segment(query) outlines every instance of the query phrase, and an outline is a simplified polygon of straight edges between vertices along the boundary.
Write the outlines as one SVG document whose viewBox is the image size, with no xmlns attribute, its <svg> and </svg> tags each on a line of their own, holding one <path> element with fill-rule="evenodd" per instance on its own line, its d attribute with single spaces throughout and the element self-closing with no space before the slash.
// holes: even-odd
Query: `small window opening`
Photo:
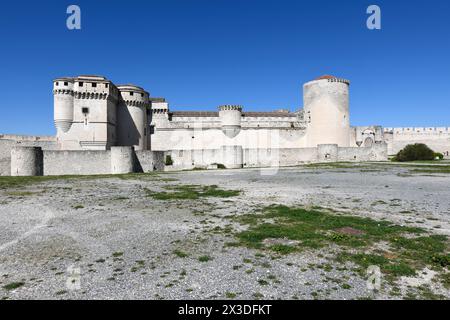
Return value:
<svg viewBox="0 0 450 320">
<path fill-rule="evenodd" d="M 94 88 L 97 87 L 97 83 L 92 83 L 92 87 Z"/>
<path fill-rule="evenodd" d="M 85 82 L 79 82 L 79 87 L 83 87 L 84 83 Z"/>
<path fill-rule="evenodd" d="M 68 84 L 68 82 L 64 82 L 64 86 L 67 86 Z"/>
<path fill-rule="evenodd" d="M 130 96 L 133 96 L 134 94 L 134 92 L 130 92 Z"/>
<path fill-rule="evenodd" d="M 59 82 L 56 82 L 56 86 L 59 86 Z"/>
<path fill-rule="evenodd" d="M 105 85 L 105 88 L 108 88 L 109 86 L 109 84 L 107 82 Z"/>
<path fill-rule="evenodd" d="M 82 107 L 82 113 L 86 115 L 87 114 L 89 113 L 89 108 L 87 107 Z"/>
</svg>

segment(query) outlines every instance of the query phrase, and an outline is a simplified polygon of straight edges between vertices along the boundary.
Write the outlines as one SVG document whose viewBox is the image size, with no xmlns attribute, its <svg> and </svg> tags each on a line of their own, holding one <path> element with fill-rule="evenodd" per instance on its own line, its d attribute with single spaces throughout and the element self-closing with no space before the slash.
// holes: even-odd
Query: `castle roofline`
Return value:
<svg viewBox="0 0 450 320">
<path fill-rule="evenodd" d="M 175 117 L 218 117 L 220 112 L 213 111 L 174 111 L 169 113 Z M 294 117 L 298 114 L 289 112 L 270 111 L 268 112 L 243 112 L 241 117 Z"/>
<path fill-rule="evenodd" d="M 141 90 L 139 91 L 147 92 L 146 90 L 139 86 L 132 84 L 119 84 L 121 85 L 116 85 L 117 88 L 122 91 L 127 90 Z"/>
<path fill-rule="evenodd" d="M 149 97 L 149 100 L 152 102 L 166 102 L 165 98 L 159 97 Z"/>
<path fill-rule="evenodd" d="M 74 81 L 74 78 L 70 77 L 59 77 L 54 79 L 53 78 L 53 82 L 58 81 Z"/>
<path fill-rule="evenodd" d="M 317 80 L 330 79 L 336 79 L 338 78 L 332 75 L 323 75 L 321 76 L 316 78 L 313 80 Z"/>
<path fill-rule="evenodd" d="M 93 80 L 102 81 L 109 81 L 106 77 L 99 75 L 80 75 L 76 78 L 79 79 Z"/>
<path fill-rule="evenodd" d="M 329 82 L 337 82 L 344 83 L 348 85 L 350 85 L 350 81 L 346 79 L 337 77 L 332 75 L 323 75 L 321 76 L 316 78 L 304 84 L 304 86 L 317 81 L 327 80 Z"/>
</svg>

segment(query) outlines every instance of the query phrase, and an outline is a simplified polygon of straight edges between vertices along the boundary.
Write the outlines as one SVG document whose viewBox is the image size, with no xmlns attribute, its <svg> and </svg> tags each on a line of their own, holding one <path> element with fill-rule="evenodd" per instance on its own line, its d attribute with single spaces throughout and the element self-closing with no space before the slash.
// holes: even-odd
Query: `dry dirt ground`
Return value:
<svg viewBox="0 0 450 320">
<path fill-rule="evenodd" d="M 446 165 L 439 167 L 427 164 L 395 165 L 386 163 L 360 164 L 337 164 L 277 169 L 214 170 L 115 176 L 84 177 L 24 178 L 0 177 L 0 299 L 406 299 L 449 299 L 448 240 L 450 233 L 450 171 Z M 415 267 L 412 275 L 402 263 L 394 266 L 404 269 L 385 274 L 381 268 L 380 287 L 375 290 L 367 284 L 366 264 L 355 256 L 347 261 L 337 258 L 341 252 L 352 253 L 355 248 L 349 240 L 357 240 L 362 231 L 347 227 L 352 232 L 336 233 L 330 239 L 336 240 L 317 246 L 285 233 L 278 237 L 272 233 L 258 244 L 243 241 L 242 233 L 259 224 L 258 219 L 246 222 L 239 217 L 260 216 L 266 207 L 282 204 L 286 208 L 301 208 L 306 212 L 317 210 L 328 214 L 370 218 L 383 223 L 388 221 L 403 228 L 420 228 L 424 234 L 447 236 L 429 244 L 437 253 L 418 264 L 411 262 Z M 376 238 L 371 247 L 363 247 L 362 254 L 377 252 L 387 264 L 400 255 L 400 248 L 386 242 L 375 232 Z M 260 221 L 277 226 L 279 222 L 288 227 L 282 217 L 263 217 Z M 427 247 L 415 242 L 410 251 L 428 254 Z M 320 231 L 323 225 L 313 225 Z"/>
</svg>

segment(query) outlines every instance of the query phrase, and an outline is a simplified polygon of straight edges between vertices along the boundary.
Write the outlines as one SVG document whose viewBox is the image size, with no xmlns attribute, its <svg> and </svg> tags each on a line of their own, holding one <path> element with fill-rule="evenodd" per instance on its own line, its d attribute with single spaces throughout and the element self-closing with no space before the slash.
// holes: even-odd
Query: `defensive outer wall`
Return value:
<svg viewBox="0 0 450 320">
<path fill-rule="evenodd" d="M 47 175 L 74 175 L 117 174 L 135 172 L 182 170 L 198 168 L 204 169 L 222 167 L 228 168 L 265 167 L 280 167 L 300 165 L 306 163 L 344 161 L 378 161 L 387 160 L 387 147 L 385 143 L 376 144 L 369 148 L 365 147 L 356 148 L 348 147 L 340 147 L 336 144 L 322 144 L 317 147 L 305 148 L 277 148 L 255 149 L 234 145 L 223 146 L 217 149 L 155 151 L 145 150 L 134 150 L 133 146 L 121 147 L 113 147 L 109 150 L 54 150 L 50 140 L 44 146 L 34 146 L 31 140 L 24 144 L 13 143 L 9 141 L 0 139 L 0 147 L 2 158 L 2 165 L 0 175 L 24 176 Z"/>
</svg>

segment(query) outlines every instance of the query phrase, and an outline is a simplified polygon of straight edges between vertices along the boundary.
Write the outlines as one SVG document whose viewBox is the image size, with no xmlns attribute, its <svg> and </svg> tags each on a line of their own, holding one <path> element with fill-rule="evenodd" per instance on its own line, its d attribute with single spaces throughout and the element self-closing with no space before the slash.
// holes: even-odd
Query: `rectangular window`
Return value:
<svg viewBox="0 0 450 320">
<path fill-rule="evenodd" d="M 59 86 L 59 82 L 56 82 L 56 86 Z"/>
<path fill-rule="evenodd" d="M 84 114 L 88 114 L 89 112 L 89 108 L 87 107 L 82 107 L 82 113 Z"/>
<path fill-rule="evenodd" d="M 92 87 L 94 88 L 97 87 L 97 83 L 92 83 Z"/>
<path fill-rule="evenodd" d="M 133 96 L 134 94 L 134 92 L 130 92 L 130 96 Z"/>
<path fill-rule="evenodd" d="M 83 87 L 84 83 L 83 82 L 79 82 L 79 87 Z"/>
<path fill-rule="evenodd" d="M 107 82 L 105 85 L 105 88 L 108 88 L 109 84 Z"/>
<path fill-rule="evenodd" d="M 141 93 L 141 97 L 144 97 L 144 93 Z"/>
<path fill-rule="evenodd" d="M 68 82 L 64 82 L 64 86 L 67 86 L 68 84 Z"/>
</svg>

